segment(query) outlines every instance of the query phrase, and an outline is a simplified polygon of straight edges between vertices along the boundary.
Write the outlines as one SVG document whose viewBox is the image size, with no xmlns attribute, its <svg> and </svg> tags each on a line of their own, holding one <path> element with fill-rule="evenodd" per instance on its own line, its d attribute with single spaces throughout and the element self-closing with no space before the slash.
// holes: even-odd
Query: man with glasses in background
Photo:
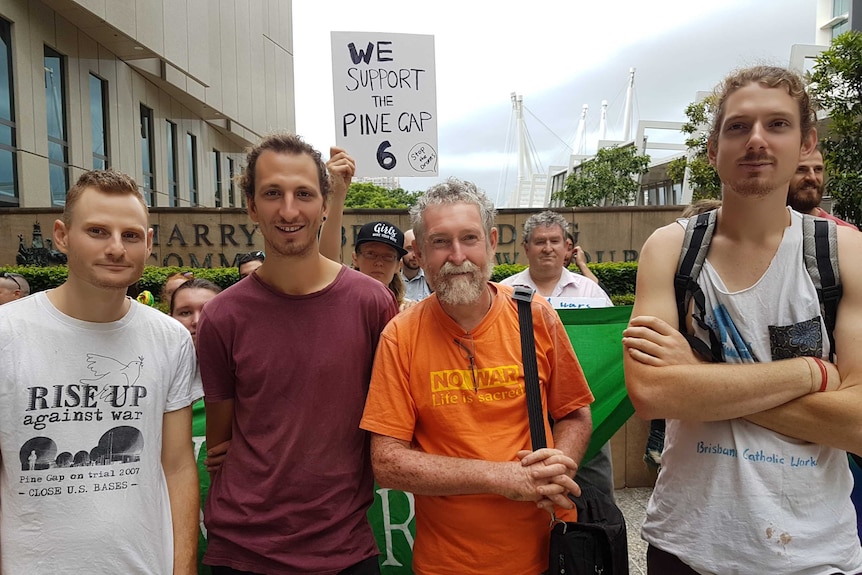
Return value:
<svg viewBox="0 0 862 575">
<path fill-rule="evenodd" d="M 593 399 L 561 320 L 544 298 L 534 297 L 532 307 L 539 377 L 544 406 L 555 420 L 553 435 L 546 423 L 549 447 L 532 453 L 525 393 L 517 307 L 512 298 L 512 288 L 491 283 L 492 260 L 499 236 L 494 224 L 495 211 L 488 197 L 472 183 L 451 179 L 428 190 L 411 210 L 416 254 L 435 293 L 392 319 L 381 336 L 361 427 L 372 432 L 371 453 L 376 479 L 381 486 L 412 492 L 416 503 L 416 534 L 413 565 L 415 573 L 541 573 L 547 569 L 550 510 L 569 518 L 573 505 L 567 496 L 581 493 L 573 478 L 592 434 L 589 405 Z"/>
<path fill-rule="evenodd" d="M 258 250 L 243 254 L 239 259 L 237 264 L 240 277 L 241 280 L 250 275 L 263 264 L 265 260 L 265 256 L 264 252 Z"/>
<path fill-rule="evenodd" d="M 15 273 L 4 272 L 0 281 L 0 305 L 28 296 L 30 293 L 30 287 L 28 282 L 22 275 Z"/>
</svg>

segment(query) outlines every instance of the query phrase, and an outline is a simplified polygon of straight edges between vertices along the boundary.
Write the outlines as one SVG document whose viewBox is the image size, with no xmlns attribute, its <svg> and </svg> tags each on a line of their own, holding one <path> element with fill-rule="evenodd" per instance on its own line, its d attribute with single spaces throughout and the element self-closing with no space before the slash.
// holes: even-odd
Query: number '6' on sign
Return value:
<svg viewBox="0 0 862 575">
<path fill-rule="evenodd" d="M 395 155 L 386 150 L 391 147 L 391 143 L 387 140 L 384 140 L 379 146 L 377 150 L 376 156 L 378 164 L 385 170 L 390 170 L 394 168 L 397 163 Z"/>
</svg>

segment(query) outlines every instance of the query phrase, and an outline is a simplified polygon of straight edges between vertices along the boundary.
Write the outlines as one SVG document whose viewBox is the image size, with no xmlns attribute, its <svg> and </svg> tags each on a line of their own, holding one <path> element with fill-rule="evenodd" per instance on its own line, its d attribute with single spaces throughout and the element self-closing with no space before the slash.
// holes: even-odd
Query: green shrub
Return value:
<svg viewBox="0 0 862 575">
<path fill-rule="evenodd" d="M 141 279 L 138 283 L 140 289 L 150 291 L 160 303 L 159 295 L 167 277 L 175 273 L 189 271 L 193 273 L 194 277 L 209 280 L 224 289 L 239 281 L 239 274 L 237 268 L 190 268 L 146 266 Z"/>
<path fill-rule="evenodd" d="M 491 281 L 498 282 L 510 276 L 517 274 L 527 268 L 527 265 L 515 264 L 501 264 L 495 266 L 492 273 Z"/>
<path fill-rule="evenodd" d="M 605 287 L 609 295 L 615 295 L 634 294 L 635 290 L 637 269 L 638 265 L 637 262 L 609 262 L 605 263 L 588 264 L 589 267 Z"/>
<path fill-rule="evenodd" d="M 158 299 L 162 286 L 169 275 L 183 271 L 192 271 L 195 277 L 209 280 L 224 289 L 239 280 L 238 270 L 234 268 L 189 268 L 146 266 L 138 285 L 141 291 L 146 290 L 150 291 L 159 303 Z M 33 266 L 13 266 L 11 267 L 0 267 L 0 273 L 4 272 L 17 273 L 25 277 L 30 284 L 31 292 L 41 291 L 57 287 L 67 279 L 68 270 L 66 266 L 37 267 Z"/>
<path fill-rule="evenodd" d="M 6 267 L 0 267 L 0 273 L 6 272 L 19 274 L 27 279 L 32 293 L 56 287 L 62 284 L 67 279 L 68 270 L 66 266 L 35 267 L 36 266 L 10 266 Z"/>
<path fill-rule="evenodd" d="M 635 283 L 637 268 L 637 262 L 610 262 L 604 263 L 587 264 L 607 290 L 609 295 L 616 305 L 631 305 L 634 299 Z M 234 268 L 190 268 L 146 266 L 138 285 L 141 290 L 148 290 L 156 297 L 157 303 L 162 286 L 169 275 L 183 271 L 192 271 L 196 277 L 206 279 L 225 289 L 239 280 L 238 270 Z M 0 273 L 5 272 L 17 273 L 25 277 L 30 284 L 32 292 L 41 291 L 59 286 L 66 280 L 68 271 L 66 266 L 37 267 L 11 266 L 0 268 Z M 494 267 L 491 280 L 497 282 L 522 271 L 528 266 L 519 264 L 502 264 Z M 619 301 L 628 303 L 618 303 L 615 298 L 623 298 Z M 576 271 L 574 264 L 569 269 Z"/>
<path fill-rule="evenodd" d="M 616 306 L 629 306 L 634 304 L 635 295 L 632 293 L 628 294 L 612 295 L 610 296 L 612 303 Z"/>
</svg>

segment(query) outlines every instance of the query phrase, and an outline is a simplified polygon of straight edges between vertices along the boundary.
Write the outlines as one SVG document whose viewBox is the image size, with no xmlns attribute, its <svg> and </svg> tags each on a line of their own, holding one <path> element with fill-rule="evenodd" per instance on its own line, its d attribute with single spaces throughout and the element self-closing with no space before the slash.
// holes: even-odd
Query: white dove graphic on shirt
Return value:
<svg viewBox="0 0 862 575">
<path fill-rule="evenodd" d="M 80 379 L 79 382 L 83 384 L 92 383 L 97 381 L 107 386 L 108 385 L 130 386 L 135 384 L 139 378 L 143 363 L 143 357 L 139 355 L 138 360 L 125 364 L 113 358 L 96 354 L 89 353 L 87 356 L 88 369 L 93 372 L 96 377 L 91 379 Z"/>
</svg>

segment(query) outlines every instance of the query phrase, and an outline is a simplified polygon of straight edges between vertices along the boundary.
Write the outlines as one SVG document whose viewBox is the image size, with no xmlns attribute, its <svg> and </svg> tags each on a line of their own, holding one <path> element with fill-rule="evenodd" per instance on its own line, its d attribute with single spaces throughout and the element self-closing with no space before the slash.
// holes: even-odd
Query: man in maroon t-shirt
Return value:
<svg viewBox="0 0 862 575">
<path fill-rule="evenodd" d="M 248 200 L 248 213 L 263 234 L 267 257 L 259 269 L 206 304 L 197 329 L 197 348 L 205 394 L 208 445 L 232 442 L 222 465 L 213 474 L 204 513 L 209 545 L 203 563 L 212 566 L 213 575 L 280 573 L 315 573 L 325 575 L 371 575 L 379 573 L 376 545 L 366 515 L 374 497 L 368 438 L 359 426 L 379 334 L 397 311 L 393 295 L 384 285 L 321 255 L 318 235 L 329 209 L 331 185 L 319 153 L 295 135 L 270 135 L 249 152 L 240 185 Z M 354 161 L 342 150 L 334 149 L 328 167 L 339 186 L 347 186 L 354 172 Z"/>
<path fill-rule="evenodd" d="M 813 152 L 799 162 L 796 172 L 791 179 L 788 193 L 787 204 L 798 212 L 833 220 L 839 225 L 850 227 L 858 230 L 857 227 L 830 214 L 819 207 L 822 200 L 824 189 L 824 165 L 822 153 L 816 148 Z"/>
</svg>

